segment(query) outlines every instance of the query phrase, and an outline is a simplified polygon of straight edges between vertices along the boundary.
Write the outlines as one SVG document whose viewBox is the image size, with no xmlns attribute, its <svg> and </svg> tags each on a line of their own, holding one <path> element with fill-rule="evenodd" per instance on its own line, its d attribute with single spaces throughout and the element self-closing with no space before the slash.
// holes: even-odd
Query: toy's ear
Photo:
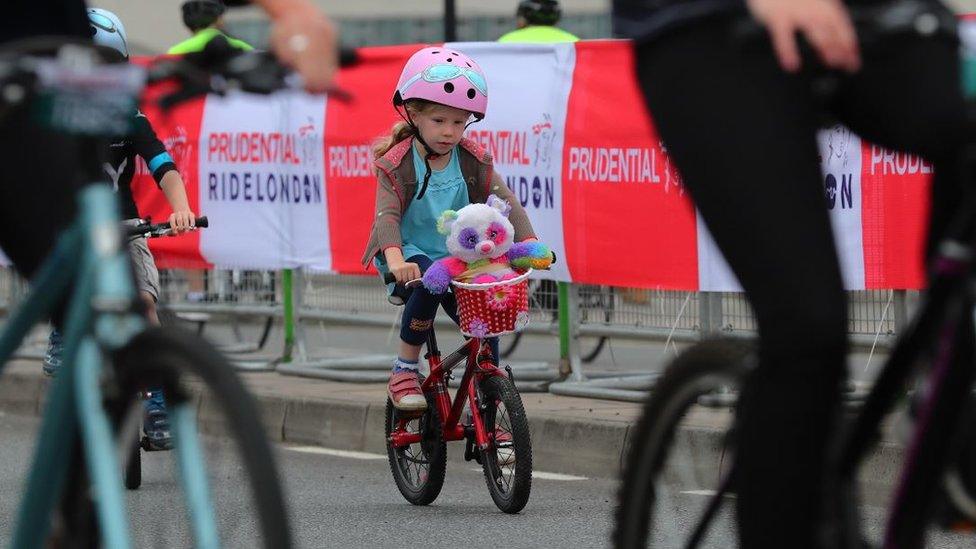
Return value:
<svg viewBox="0 0 976 549">
<path fill-rule="evenodd" d="M 453 210 L 447 210 L 442 213 L 437 222 L 437 229 L 440 234 L 444 235 L 448 235 L 451 233 L 451 229 L 459 214 Z"/>
<path fill-rule="evenodd" d="M 486 203 L 488 206 L 500 212 L 503 216 L 508 217 L 508 216 L 512 209 L 511 205 L 505 200 L 493 194 L 488 196 Z"/>
</svg>

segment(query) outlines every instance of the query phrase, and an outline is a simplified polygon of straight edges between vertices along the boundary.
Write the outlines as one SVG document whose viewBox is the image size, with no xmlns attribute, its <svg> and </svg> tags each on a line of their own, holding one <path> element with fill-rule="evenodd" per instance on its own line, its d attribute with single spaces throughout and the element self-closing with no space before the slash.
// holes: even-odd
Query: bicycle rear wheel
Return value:
<svg viewBox="0 0 976 549">
<path fill-rule="evenodd" d="M 482 418 L 486 430 L 493 440 L 491 447 L 482 453 L 481 460 L 487 487 L 496 506 L 505 513 L 517 513 L 525 507 L 530 496 L 532 475 L 532 452 L 528 421 L 518 391 L 510 379 L 493 375 L 480 383 L 480 403 Z"/>
<path fill-rule="evenodd" d="M 730 408 L 704 409 L 695 405 L 729 404 L 730 393 L 740 386 L 748 370 L 751 349 L 740 342 L 716 340 L 701 343 L 686 350 L 670 365 L 655 387 L 638 424 L 627 457 L 619 494 L 613 541 L 616 548 L 673 547 L 691 547 L 724 548 L 738 546 L 733 513 L 720 507 L 730 494 L 733 465 L 733 414 Z M 678 425 L 691 415 L 697 423 L 709 427 L 681 432 Z M 701 536 L 696 544 L 690 542 L 697 533 Z"/>
<path fill-rule="evenodd" d="M 164 453 L 180 457 L 180 446 L 206 448 L 199 453 L 206 462 L 205 478 L 198 479 L 201 484 L 213 486 L 212 494 L 219 492 L 222 499 L 213 511 L 219 515 L 222 526 L 237 520 L 240 526 L 254 531 L 266 548 L 292 547 L 288 515 L 272 449 L 267 439 L 256 403 L 226 359 L 206 341 L 191 333 L 170 328 L 152 328 L 135 337 L 129 344 L 114 355 L 113 360 L 119 381 L 118 401 L 114 405 L 119 441 L 124 451 L 132 451 L 132 430 L 125 418 L 135 413 L 140 420 L 142 407 L 138 392 L 148 387 L 162 387 L 174 429 L 176 450 Z M 213 448 L 223 451 L 222 441 L 197 439 L 195 421 L 188 422 L 193 427 L 182 434 L 175 429 L 180 418 L 198 418 L 212 421 L 221 439 L 234 441 L 225 452 L 233 463 L 229 467 Z M 229 526 L 217 534 L 223 545 L 234 544 L 224 539 L 240 534 L 237 527 Z M 240 484 L 250 488 L 250 500 L 241 502 Z M 207 414 L 197 412 L 196 403 L 203 401 Z M 257 543 L 254 537 L 248 537 L 248 543 Z M 228 515 L 239 510 L 242 516 Z M 195 545 L 201 545 L 201 539 L 195 539 Z M 219 468 L 220 480 L 214 479 Z M 184 482 L 184 489 L 194 483 Z M 189 473 L 181 467 L 184 476 Z M 182 535 L 189 535 L 185 528 Z"/>
</svg>

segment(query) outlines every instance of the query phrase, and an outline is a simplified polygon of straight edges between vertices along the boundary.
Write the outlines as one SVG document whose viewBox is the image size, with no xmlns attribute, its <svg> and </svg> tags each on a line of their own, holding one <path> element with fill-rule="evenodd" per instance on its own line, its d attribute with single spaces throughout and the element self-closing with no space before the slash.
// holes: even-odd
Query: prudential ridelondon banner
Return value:
<svg viewBox="0 0 976 549">
<path fill-rule="evenodd" d="M 325 269 L 331 268 L 323 155 L 325 101 L 322 96 L 282 93 L 266 97 L 239 94 L 225 99 L 210 98 L 207 103 L 201 130 L 199 164 L 199 187 L 201 210 L 210 217 L 212 226 L 201 237 L 202 254 L 213 264 L 267 268 L 306 267 Z"/>
</svg>

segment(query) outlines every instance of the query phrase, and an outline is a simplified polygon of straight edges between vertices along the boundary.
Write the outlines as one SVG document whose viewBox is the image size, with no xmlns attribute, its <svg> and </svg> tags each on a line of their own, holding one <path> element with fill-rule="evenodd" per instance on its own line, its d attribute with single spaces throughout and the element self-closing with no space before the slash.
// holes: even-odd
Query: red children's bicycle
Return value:
<svg viewBox="0 0 976 549">
<path fill-rule="evenodd" d="M 426 356 L 431 371 L 421 384 L 429 406 L 422 412 L 399 411 L 387 400 L 385 430 L 390 468 L 398 488 L 407 501 L 415 505 L 427 505 L 438 497 L 446 477 L 446 441 L 466 441 L 465 460 L 481 463 L 491 497 L 499 509 L 507 513 L 517 513 L 525 507 L 530 496 L 532 475 L 532 453 L 529 426 L 520 395 L 514 383 L 510 366 L 503 371 L 492 360 L 487 338 L 516 332 L 528 324 L 527 272 L 514 279 L 488 284 L 465 284 L 453 282 L 453 290 L 458 302 L 461 331 L 468 339 L 465 344 L 442 360 L 433 328 L 429 331 Z M 465 369 L 452 403 L 448 390 L 448 381 L 454 379 L 454 369 L 464 362 Z M 465 403 L 471 414 L 465 414 Z"/>
</svg>

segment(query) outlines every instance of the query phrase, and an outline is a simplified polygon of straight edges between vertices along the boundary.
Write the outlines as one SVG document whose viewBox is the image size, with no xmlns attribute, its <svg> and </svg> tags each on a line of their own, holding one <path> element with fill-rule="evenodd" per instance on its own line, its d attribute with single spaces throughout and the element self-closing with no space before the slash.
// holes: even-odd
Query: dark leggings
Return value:
<svg viewBox="0 0 976 549">
<path fill-rule="evenodd" d="M 438 306 L 442 307 L 455 323 L 459 323 L 456 298 L 453 293 L 433 294 L 422 286 L 409 289 L 397 285 L 393 293 L 404 300 L 405 304 L 401 322 L 401 329 L 400 336 L 401 340 L 411 345 L 423 345 L 427 340 L 427 334 L 433 324 Z M 408 258 L 407 262 L 416 263 L 423 274 L 434 262 L 426 255 L 416 255 Z M 498 337 L 487 339 L 497 364 L 498 350 Z"/>
<path fill-rule="evenodd" d="M 754 307 L 760 331 L 759 366 L 748 381 L 739 410 L 738 512 L 743 548 L 815 547 L 815 522 L 820 518 L 825 448 L 835 422 L 845 370 L 847 305 L 827 209 L 816 140 L 820 112 L 811 94 L 808 78 L 783 73 L 768 48 L 745 49 L 729 38 L 728 20 L 712 20 L 672 33 L 637 50 L 639 80 L 657 128 L 681 172 L 686 187 Z M 974 133 L 965 121 L 956 45 L 901 37 L 880 55 L 865 54 L 863 70 L 843 83 L 830 112 L 866 140 L 922 155 L 934 164 L 936 171 L 929 241 L 941 234 L 960 195 L 958 162 L 961 144 Z"/>
</svg>

